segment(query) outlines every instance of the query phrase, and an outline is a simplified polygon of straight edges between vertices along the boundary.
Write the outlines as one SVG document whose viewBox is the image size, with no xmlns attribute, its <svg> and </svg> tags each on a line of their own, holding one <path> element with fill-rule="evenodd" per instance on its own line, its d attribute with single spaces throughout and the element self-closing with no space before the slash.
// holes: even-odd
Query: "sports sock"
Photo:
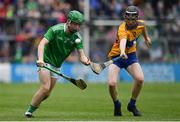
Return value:
<svg viewBox="0 0 180 122">
<path fill-rule="evenodd" d="M 121 104 L 119 100 L 115 100 L 117 101 L 114 101 L 114 107 L 117 108 L 121 107 Z"/>
<path fill-rule="evenodd" d="M 33 105 L 29 105 L 27 112 L 33 113 L 38 107 L 32 106 Z"/>
<path fill-rule="evenodd" d="M 135 106 L 136 100 L 135 100 L 131 98 L 129 102 L 130 107 L 131 106 Z"/>
</svg>

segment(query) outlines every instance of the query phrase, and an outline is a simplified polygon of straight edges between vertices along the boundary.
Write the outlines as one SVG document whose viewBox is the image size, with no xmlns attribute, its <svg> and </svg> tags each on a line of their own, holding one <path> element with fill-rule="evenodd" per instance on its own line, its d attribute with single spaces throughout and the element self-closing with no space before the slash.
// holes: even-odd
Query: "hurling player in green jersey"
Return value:
<svg viewBox="0 0 180 122">
<path fill-rule="evenodd" d="M 44 64 L 48 65 L 55 70 L 59 70 L 63 62 L 70 54 L 74 49 L 77 49 L 81 63 L 82 63 L 89 66 L 90 62 L 89 58 L 85 56 L 85 54 L 83 50 L 83 42 L 81 37 L 79 33 L 78 32 L 80 29 L 81 24 L 83 24 L 84 20 L 84 19 L 83 15 L 79 12 L 75 10 L 71 11 L 70 11 L 67 18 L 68 18 L 66 23 L 58 24 L 49 28 L 44 37 L 41 41 L 38 47 L 38 56 L 37 65 L 40 67 L 43 67 Z M 43 100 L 47 99 L 55 85 L 57 79 L 57 75 L 53 73 L 46 69 L 42 68 L 40 68 L 39 71 L 39 78 L 41 82 L 40 88 L 38 90 L 34 95 L 30 104 L 25 114 L 26 117 L 32 117 L 32 113 L 38 108 Z"/>
</svg>

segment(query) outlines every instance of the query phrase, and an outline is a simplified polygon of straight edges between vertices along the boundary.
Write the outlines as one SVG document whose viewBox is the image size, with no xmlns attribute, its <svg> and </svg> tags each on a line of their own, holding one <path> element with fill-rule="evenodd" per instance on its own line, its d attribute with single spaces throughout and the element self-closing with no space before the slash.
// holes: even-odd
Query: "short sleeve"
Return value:
<svg viewBox="0 0 180 122">
<path fill-rule="evenodd" d="M 82 40 L 78 43 L 76 43 L 76 48 L 79 49 L 83 49 L 83 43 L 82 39 L 79 40 Z"/>
<path fill-rule="evenodd" d="M 54 35 L 54 30 L 53 32 L 52 28 L 49 28 L 47 32 L 46 32 L 44 36 L 48 41 L 52 41 L 53 40 L 55 36 Z"/>
<path fill-rule="evenodd" d="M 76 48 L 79 49 L 83 49 L 83 41 L 81 36 L 80 33 L 77 32 L 76 35 L 75 39 L 76 37 L 76 39 L 80 39 L 80 42 L 78 43 L 76 43 Z"/>
</svg>

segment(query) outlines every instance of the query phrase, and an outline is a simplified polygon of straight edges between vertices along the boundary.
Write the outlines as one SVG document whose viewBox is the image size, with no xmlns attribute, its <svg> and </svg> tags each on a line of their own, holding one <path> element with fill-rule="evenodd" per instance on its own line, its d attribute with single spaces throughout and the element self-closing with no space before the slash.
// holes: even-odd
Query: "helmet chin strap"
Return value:
<svg viewBox="0 0 180 122">
<path fill-rule="evenodd" d="M 68 20 L 69 24 L 71 24 L 71 20 Z"/>
</svg>

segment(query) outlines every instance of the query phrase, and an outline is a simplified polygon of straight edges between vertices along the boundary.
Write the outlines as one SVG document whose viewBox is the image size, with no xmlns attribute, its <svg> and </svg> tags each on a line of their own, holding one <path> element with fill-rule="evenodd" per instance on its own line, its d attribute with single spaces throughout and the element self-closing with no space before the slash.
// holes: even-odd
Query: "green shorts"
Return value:
<svg viewBox="0 0 180 122">
<path fill-rule="evenodd" d="M 60 70 L 60 68 L 55 67 L 50 64 L 46 63 L 44 64 L 51 68 L 59 72 Z M 56 78 L 57 80 L 58 76 L 58 75 L 50 71 L 50 74 L 51 78 Z M 43 70 L 48 70 L 49 72 L 49 70 L 45 68 L 41 68 L 39 67 L 38 71 Z"/>
</svg>

